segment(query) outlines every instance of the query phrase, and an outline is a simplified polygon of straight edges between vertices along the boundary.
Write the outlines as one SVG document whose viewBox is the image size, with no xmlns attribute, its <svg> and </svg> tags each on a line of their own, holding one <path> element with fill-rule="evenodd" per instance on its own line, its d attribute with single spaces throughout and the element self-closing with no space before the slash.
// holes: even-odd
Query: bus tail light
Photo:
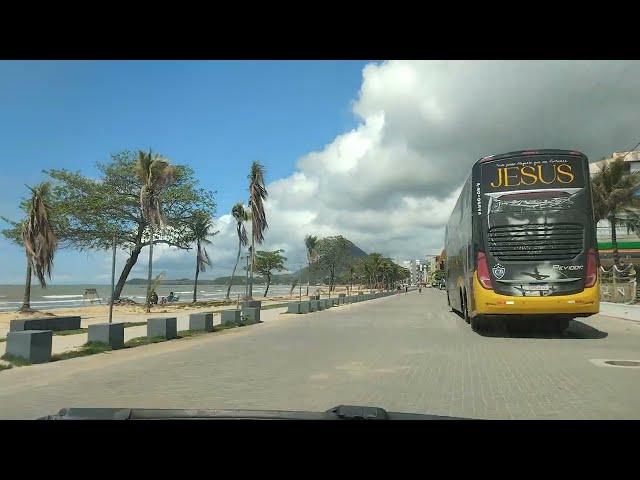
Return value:
<svg viewBox="0 0 640 480">
<path fill-rule="evenodd" d="M 492 289 L 492 288 L 486 256 L 483 252 L 478 252 L 477 259 L 477 273 L 480 284 L 486 289 Z"/>
<path fill-rule="evenodd" d="M 590 249 L 587 255 L 587 263 L 585 283 L 585 287 L 589 288 L 594 286 L 596 282 L 597 278 L 597 272 L 596 257 L 594 249 Z"/>
</svg>

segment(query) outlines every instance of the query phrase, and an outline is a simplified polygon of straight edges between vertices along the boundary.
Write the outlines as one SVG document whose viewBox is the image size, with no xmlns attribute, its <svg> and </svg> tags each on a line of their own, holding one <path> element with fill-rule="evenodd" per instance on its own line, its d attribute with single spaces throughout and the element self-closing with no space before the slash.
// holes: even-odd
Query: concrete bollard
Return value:
<svg viewBox="0 0 640 480">
<path fill-rule="evenodd" d="M 147 337 L 151 338 L 154 337 L 162 337 L 166 339 L 172 339 L 177 338 L 177 317 L 159 317 L 157 318 L 149 318 L 147 321 Z"/>
<path fill-rule="evenodd" d="M 249 308 L 256 308 L 261 309 L 261 305 L 262 301 L 258 300 L 247 300 L 242 303 L 242 308 L 248 307 Z"/>
<path fill-rule="evenodd" d="M 52 338 L 53 332 L 50 330 L 28 330 L 26 331 L 8 332 L 6 339 L 6 354 L 23 359 L 30 363 L 45 363 L 50 361 L 52 349 Z"/>
<path fill-rule="evenodd" d="M 68 330 L 76 330 L 81 328 L 81 316 L 61 316 L 59 317 L 52 317 L 28 319 L 18 319 L 10 321 L 10 331 L 43 330 L 61 331 Z"/>
<path fill-rule="evenodd" d="M 98 342 L 108 344 L 114 349 L 119 349 L 124 348 L 124 322 L 119 322 L 117 323 L 102 323 L 89 325 L 88 330 L 88 342 Z"/>
<path fill-rule="evenodd" d="M 193 313 L 189 315 L 189 330 L 204 331 L 210 332 L 214 330 L 213 323 L 213 312 L 203 312 L 201 313 Z"/>
<path fill-rule="evenodd" d="M 226 326 L 231 325 L 236 325 L 240 324 L 241 320 L 241 310 L 226 310 L 222 311 L 221 316 L 221 324 Z"/>
<path fill-rule="evenodd" d="M 288 304 L 287 314 L 288 313 L 293 313 L 297 314 L 301 313 L 301 303 L 299 302 L 292 302 Z"/>
<path fill-rule="evenodd" d="M 302 301 L 304 302 L 300 302 L 300 312 L 298 313 L 305 314 L 310 312 L 310 302 L 308 301 Z"/>
<path fill-rule="evenodd" d="M 245 325 L 255 324 L 256 323 L 260 323 L 260 309 L 258 308 L 244 307 L 242 310 L 242 314 L 244 318 Z"/>
</svg>

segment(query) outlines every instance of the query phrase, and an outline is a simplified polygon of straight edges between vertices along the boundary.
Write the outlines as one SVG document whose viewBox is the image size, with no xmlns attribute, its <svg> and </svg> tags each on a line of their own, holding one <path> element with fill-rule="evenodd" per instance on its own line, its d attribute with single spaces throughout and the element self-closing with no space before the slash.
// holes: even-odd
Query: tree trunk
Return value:
<svg viewBox="0 0 640 480">
<path fill-rule="evenodd" d="M 240 257 L 241 253 L 241 244 L 239 239 L 239 241 L 238 252 L 236 262 L 230 279 L 226 296 L 226 300 L 230 298 L 230 292 L 232 285 L 234 277 Z"/>
<path fill-rule="evenodd" d="M 193 297 L 193 303 L 196 303 L 197 299 L 197 287 L 199 272 L 199 265 L 200 247 L 200 243 L 198 240 L 197 247 L 197 255 L 195 279 Z"/>
<path fill-rule="evenodd" d="M 307 297 L 309 294 L 310 283 L 311 273 L 311 263 L 312 262 L 308 261 L 308 276 L 307 293 Z"/>
<path fill-rule="evenodd" d="M 20 309 L 21 312 L 27 312 L 31 311 L 30 302 L 31 284 L 32 270 L 31 263 L 27 257 L 27 269 L 23 301 L 22 307 Z"/>
<path fill-rule="evenodd" d="M 616 219 L 613 215 L 609 217 L 611 228 L 612 250 L 614 262 L 614 266 L 618 266 L 619 260 L 619 256 L 617 240 L 616 227 Z"/>
<path fill-rule="evenodd" d="M 153 250 L 153 246 L 154 234 L 153 229 L 150 225 L 150 237 L 149 252 L 148 275 L 148 279 L 146 301 L 146 312 L 149 313 L 151 308 L 151 290 L 152 272 Z"/>
<path fill-rule="evenodd" d="M 266 297 L 267 295 L 270 284 L 271 275 L 267 275 L 267 283 L 264 295 L 263 297 Z"/>
<path fill-rule="evenodd" d="M 130 256 L 127 260 L 115 288 L 114 293 L 114 300 L 118 300 L 124 287 L 126 281 L 131 270 L 136 263 L 142 247 L 135 247 L 132 251 Z"/>
</svg>

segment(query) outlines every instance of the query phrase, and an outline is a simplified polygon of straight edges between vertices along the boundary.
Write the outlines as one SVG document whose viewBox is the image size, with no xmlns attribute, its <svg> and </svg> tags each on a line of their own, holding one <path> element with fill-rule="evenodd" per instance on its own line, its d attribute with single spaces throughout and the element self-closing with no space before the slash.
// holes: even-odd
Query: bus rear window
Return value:
<svg viewBox="0 0 640 480">
<path fill-rule="evenodd" d="M 563 155 L 555 156 L 549 155 L 543 156 L 530 156 L 511 158 L 482 164 L 482 177 L 483 193 L 511 191 L 547 189 L 564 189 L 583 188 L 585 184 L 585 162 L 583 158 L 575 156 Z"/>
</svg>

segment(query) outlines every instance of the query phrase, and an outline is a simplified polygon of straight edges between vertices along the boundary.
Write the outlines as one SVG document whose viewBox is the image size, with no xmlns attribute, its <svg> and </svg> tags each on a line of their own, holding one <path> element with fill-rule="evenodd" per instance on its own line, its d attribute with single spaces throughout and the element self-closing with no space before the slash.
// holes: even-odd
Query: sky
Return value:
<svg viewBox="0 0 640 480">
<path fill-rule="evenodd" d="M 47 178 L 41 171 L 50 167 L 78 170 L 89 176 L 96 176 L 95 162 L 108 160 L 110 154 L 127 149 L 154 149 L 175 163 L 193 166 L 202 187 L 216 191 L 218 233 L 208 251 L 215 265 L 201 279 L 231 274 L 238 244 L 229 212 L 234 202 L 247 200 L 247 171 L 253 159 L 265 164 L 269 198 L 266 204 L 269 225 L 262 249 L 283 248 L 293 271 L 305 260 L 303 238 L 308 233 L 321 236 L 342 234 L 368 252 L 377 251 L 400 261 L 436 253 L 442 248 L 445 223 L 473 163 L 482 156 L 523 149 L 562 148 L 584 151 L 592 161 L 640 142 L 640 61 L 441 61 L 234 61 L 138 61 L 0 62 L 0 215 L 18 219 L 18 202 L 26 196 L 27 187 Z M 56 255 L 51 283 L 109 283 L 111 258 L 109 252 L 82 252 L 61 249 Z M 167 278 L 193 277 L 194 252 L 161 246 L 154 249 L 154 272 L 164 271 Z M 0 283 L 23 283 L 26 263 L 23 250 L 0 238 Z M 130 277 L 146 277 L 147 257 L 143 252 Z M 117 269 L 121 269 L 127 254 L 119 251 Z"/>
</svg>

